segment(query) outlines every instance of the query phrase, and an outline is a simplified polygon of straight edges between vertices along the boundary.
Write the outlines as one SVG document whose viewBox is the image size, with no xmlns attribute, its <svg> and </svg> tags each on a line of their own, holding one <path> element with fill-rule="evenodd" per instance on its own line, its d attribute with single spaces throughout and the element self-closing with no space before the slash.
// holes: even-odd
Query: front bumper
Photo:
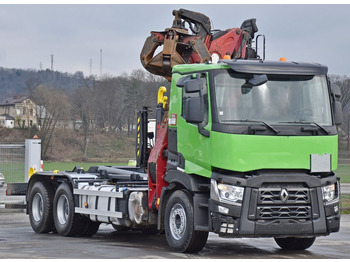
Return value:
<svg viewBox="0 0 350 262">
<path fill-rule="evenodd" d="M 330 183 L 337 183 L 336 175 L 321 179 L 305 174 L 283 174 L 271 173 L 247 179 L 233 177 L 225 175 L 213 174 L 213 178 L 230 184 L 244 186 L 245 190 L 242 205 L 238 206 L 231 205 L 210 199 L 209 204 L 211 230 L 219 235 L 231 237 L 273 237 L 314 236 L 327 235 L 333 232 L 339 231 L 340 223 L 340 216 L 339 199 L 329 204 L 325 204 L 323 200 L 321 187 Z M 278 193 L 282 191 L 282 189 L 286 189 L 289 194 L 289 198 L 283 201 Z M 225 209 L 225 213 L 219 212 Z"/>
</svg>

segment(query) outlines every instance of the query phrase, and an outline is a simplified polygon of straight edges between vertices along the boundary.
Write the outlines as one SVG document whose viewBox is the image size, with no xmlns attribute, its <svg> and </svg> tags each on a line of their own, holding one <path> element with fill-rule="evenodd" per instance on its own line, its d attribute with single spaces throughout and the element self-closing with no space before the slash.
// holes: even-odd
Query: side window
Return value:
<svg viewBox="0 0 350 262">
<path fill-rule="evenodd" d="M 203 96 L 204 112 L 204 119 L 203 123 L 207 124 L 208 122 L 208 94 L 207 87 L 206 74 L 202 74 L 200 80 L 202 80 L 202 84 L 201 91 L 199 92 L 195 92 L 187 93 L 185 90 L 185 88 L 183 88 L 182 95 L 182 111 L 181 115 L 184 119 L 186 116 L 185 117 L 186 108 L 186 100 L 190 98 Z"/>
</svg>

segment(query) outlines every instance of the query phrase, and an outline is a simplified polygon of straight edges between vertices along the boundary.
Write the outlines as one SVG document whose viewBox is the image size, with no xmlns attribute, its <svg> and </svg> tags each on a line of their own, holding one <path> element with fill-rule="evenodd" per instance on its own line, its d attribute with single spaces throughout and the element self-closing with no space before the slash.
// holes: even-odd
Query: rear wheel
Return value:
<svg viewBox="0 0 350 262">
<path fill-rule="evenodd" d="M 205 245 L 208 237 L 208 232 L 200 231 L 196 231 L 194 228 L 194 218 L 193 207 L 190 194 L 186 191 L 178 190 L 173 193 L 168 200 L 165 212 L 165 232 L 167 241 L 170 248 L 177 252 L 181 252 L 192 253 L 200 251 Z"/>
<path fill-rule="evenodd" d="M 54 199 L 54 209 L 53 211 L 54 223 L 58 234 L 62 236 L 74 236 L 78 234 L 81 229 L 81 223 L 79 226 L 79 219 L 80 214 L 75 214 L 74 212 L 75 208 L 73 194 L 71 189 L 66 183 L 62 183 L 57 189 Z"/>
<path fill-rule="evenodd" d="M 316 238 L 317 237 L 307 238 L 301 238 L 289 237 L 287 238 L 275 238 L 276 243 L 283 249 L 288 250 L 304 250 L 312 246 Z"/>
<path fill-rule="evenodd" d="M 100 224 L 101 223 L 97 222 L 91 220 L 86 217 L 81 216 L 80 222 L 81 220 L 80 229 L 78 235 L 82 237 L 89 237 L 93 235 L 98 231 Z"/>
<path fill-rule="evenodd" d="M 40 182 L 36 182 L 33 186 L 30 193 L 28 203 L 28 207 L 30 223 L 33 229 L 37 233 L 48 233 L 54 229 L 53 212 L 53 207 L 54 189 L 50 185 Z"/>
<path fill-rule="evenodd" d="M 123 232 L 131 230 L 131 228 L 124 226 L 112 224 L 113 228 L 117 231 L 119 232 Z"/>
</svg>

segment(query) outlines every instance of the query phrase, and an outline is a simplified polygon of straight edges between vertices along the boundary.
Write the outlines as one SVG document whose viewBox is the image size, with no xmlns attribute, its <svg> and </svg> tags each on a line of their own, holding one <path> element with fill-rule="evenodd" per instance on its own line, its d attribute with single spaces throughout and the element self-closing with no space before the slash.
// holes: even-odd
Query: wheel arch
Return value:
<svg viewBox="0 0 350 262">
<path fill-rule="evenodd" d="M 209 218 L 208 205 L 210 194 L 210 179 L 205 177 L 200 176 L 195 174 L 189 174 L 176 170 L 171 170 L 166 173 L 165 179 L 170 185 L 162 188 L 159 205 L 158 214 L 158 230 L 164 230 L 165 207 L 172 193 L 178 190 L 182 190 L 189 194 L 194 209 L 195 225 L 196 230 L 209 231 Z"/>
</svg>

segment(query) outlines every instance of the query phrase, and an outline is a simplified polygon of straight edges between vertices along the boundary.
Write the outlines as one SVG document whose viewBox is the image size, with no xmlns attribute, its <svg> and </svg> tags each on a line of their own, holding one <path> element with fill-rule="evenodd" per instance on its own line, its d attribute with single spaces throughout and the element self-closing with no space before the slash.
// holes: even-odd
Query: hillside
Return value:
<svg viewBox="0 0 350 262">
<path fill-rule="evenodd" d="M 82 72 L 77 72 L 74 74 L 64 73 L 56 71 L 46 70 L 33 70 L 13 69 L 9 69 L 0 67 L 0 101 L 6 97 L 13 96 L 19 94 L 26 94 L 28 90 L 36 87 L 41 84 L 49 84 L 57 88 L 61 88 L 65 90 L 72 90 L 78 86 L 82 85 L 84 76 Z"/>
</svg>

